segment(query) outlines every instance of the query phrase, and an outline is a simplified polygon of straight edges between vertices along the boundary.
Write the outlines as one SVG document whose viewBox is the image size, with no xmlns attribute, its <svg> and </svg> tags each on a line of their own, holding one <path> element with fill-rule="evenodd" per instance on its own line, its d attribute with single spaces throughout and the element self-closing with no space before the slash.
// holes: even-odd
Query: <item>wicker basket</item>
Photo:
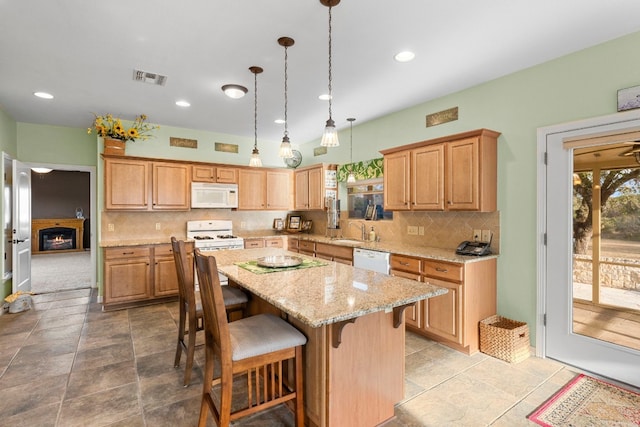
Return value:
<svg viewBox="0 0 640 427">
<path fill-rule="evenodd" d="M 526 322 L 521 322 L 495 315 L 480 321 L 480 351 L 491 356 L 504 360 L 511 363 L 518 363 L 528 358 L 530 354 L 530 343 L 528 326 Z"/>
</svg>

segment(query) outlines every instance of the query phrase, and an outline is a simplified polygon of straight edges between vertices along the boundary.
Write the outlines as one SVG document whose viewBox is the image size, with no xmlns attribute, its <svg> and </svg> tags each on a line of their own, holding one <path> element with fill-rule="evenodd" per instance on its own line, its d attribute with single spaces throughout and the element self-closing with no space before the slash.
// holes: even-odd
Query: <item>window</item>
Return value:
<svg viewBox="0 0 640 427">
<path fill-rule="evenodd" d="M 354 184 L 347 184 L 348 204 L 348 218 L 364 219 L 368 205 L 374 205 L 377 219 L 392 219 L 394 214 L 390 211 L 383 211 L 384 192 L 383 181 L 380 177 L 379 179 L 365 180 L 359 181 Z"/>
</svg>

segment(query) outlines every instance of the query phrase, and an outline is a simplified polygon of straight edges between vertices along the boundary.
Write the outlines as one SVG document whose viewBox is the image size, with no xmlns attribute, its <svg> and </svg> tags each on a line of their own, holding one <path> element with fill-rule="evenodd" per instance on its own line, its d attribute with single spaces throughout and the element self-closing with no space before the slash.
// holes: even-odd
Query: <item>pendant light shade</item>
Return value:
<svg viewBox="0 0 640 427">
<path fill-rule="evenodd" d="M 257 84 L 257 75 L 263 72 L 262 68 L 257 66 L 253 66 L 248 69 L 254 74 L 254 145 L 252 153 L 249 164 L 250 167 L 261 167 L 262 163 L 259 155 L 259 151 L 257 145 L 257 101 L 258 97 Z"/>
<path fill-rule="evenodd" d="M 350 122 L 350 157 L 351 169 L 348 175 L 347 180 L 347 184 L 351 184 L 356 182 L 356 178 L 354 173 L 353 170 L 353 161 L 352 157 L 353 145 L 352 140 L 353 126 L 353 122 L 357 119 L 353 118 L 347 118 L 346 120 Z"/>
<path fill-rule="evenodd" d="M 278 39 L 278 44 L 284 47 L 285 52 L 284 65 L 284 128 L 285 126 L 284 134 L 279 151 L 279 157 L 285 159 L 294 157 L 288 134 L 288 118 L 287 114 L 288 108 L 288 88 L 287 84 L 288 78 L 288 47 L 292 46 L 295 42 L 291 37 L 282 37 Z"/>
<path fill-rule="evenodd" d="M 329 18 L 328 33 L 328 87 L 329 117 L 326 123 L 324 131 L 321 140 L 321 146 L 328 147 L 335 147 L 339 146 L 339 141 L 337 132 L 335 127 L 335 123 L 332 118 L 332 7 L 339 4 L 340 0 L 319 0 L 323 5 L 328 7 L 329 12 L 328 15 Z"/>
</svg>

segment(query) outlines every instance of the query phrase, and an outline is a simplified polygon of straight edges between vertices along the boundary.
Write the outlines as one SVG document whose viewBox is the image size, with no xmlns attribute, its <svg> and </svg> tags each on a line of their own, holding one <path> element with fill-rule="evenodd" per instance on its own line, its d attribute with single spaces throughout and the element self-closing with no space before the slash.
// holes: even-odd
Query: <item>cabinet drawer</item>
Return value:
<svg viewBox="0 0 640 427">
<path fill-rule="evenodd" d="M 463 266 L 460 264 L 456 264 L 444 262 L 425 260 L 423 267 L 423 274 L 426 276 L 452 281 L 459 282 L 463 282 Z"/>
<path fill-rule="evenodd" d="M 315 248 L 315 253 L 333 257 L 353 260 L 353 249 L 350 247 L 321 243 L 316 243 Z"/>
<path fill-rule="evenodd" d="M 400 255 L 392 254 L 390 262 L 392 270 L 399 270 L 416 274 L 420 274 L 421 270 L 421 265 L 420 267 L 421 260 Z"/>
<path fill-rule="evenodd" d="M 282 238 L 268 238 L 264 240 L 265 246 L 266 247 L 271 247 L 282 248 L 284 247 Z"/>
<path fill-rule="evenodd" d="M 165 256 L 173 256 L 173 250 L 171 244 L 159 244 L 154 246 L 154 256 L 158 257 Z M 185 242 L 185 248 L 188 254 L 194 252 L 194 242 Z"/>
<path fill-rule="evenodd" d="M 299 240 L 297 239 L 292 238 L 288 238 L 288 250 L 296 252 L 298 251 L 298 246 Z"/>
<path fill-rule="evenodd" d="M 244 247 L 245 249 L 254 248 L 264 248 L 265 244 L 263 239 L 252 239 L 250 240 L 245 240 L 244 243 Z"/>
<path fill-rule="evenodd" d="M 304 240 L 299 240 L 298 243 L 298 247 L 300 251 L 311 252 L 315 252 L 315 242 L 308 241 Z"/>
<path fill-rule="evenodd" d="M 150 247 L 146 246 L 137 246 L 133 247 L 105 248 L 104 255 L 105 260 L 118 259 L 122 259 L 140 257 L 149 257 L 151 253 L 150 251 Z"/>
<path fill-rule="evenodd" d="M 420 281 L 421 277 L 421 275 L 417 273 L 412 273 L 399 270 L 397 270 L 391 269 L 390 273 L 393 277 L 394 276 Z"/>
</svg>

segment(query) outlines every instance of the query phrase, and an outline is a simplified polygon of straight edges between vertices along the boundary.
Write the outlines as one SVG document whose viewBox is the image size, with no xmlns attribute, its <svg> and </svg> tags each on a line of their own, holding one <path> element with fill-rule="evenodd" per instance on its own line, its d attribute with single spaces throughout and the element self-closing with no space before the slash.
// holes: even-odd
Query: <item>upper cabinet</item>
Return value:
<svg viewBox="0 0 640 427">
<path fill-rule="evenodd" d="M 294 210 L 320 210 L 324 209 L 324 198 L 330 194 L 337 199 L 337 182 L 335 177 L 336 165 L 329 165 L 319 164 L 295 170 L 294 177 L 295 188 L 294 193 Z"/>
<path fill-rule="evenodd" d="M 230 183 L 238 183 L 238 169 L 236 168 L 220 166 L 206 165 L 194 164 L 192 167 L 192 182 L 207 182 Z"/>
<path fill-rule="evenodd" d="M 489 212 L 497 210 L 497 139 L 500 133 L 485 129 L 454 135 L 380 151 L 384 156 L 384 210 L 476 211 Z"/>
<path fill-rule="evenodd" d="M 109 210 L 188 210 L 190 203 L 190 166 L 186 164 L 165 162 L 155 162 L 133 159 L 109 157 L 105 159 L 105 208 Z"/>
<path fill-rule="evenodd" d="M 287 170 L 252 168 L 243 168 L 238 170 L 238 209 L 243 210 L 287 210 L 291 209 L 292 201 L 292 196 L 291 171 Z"/>
</svg>

